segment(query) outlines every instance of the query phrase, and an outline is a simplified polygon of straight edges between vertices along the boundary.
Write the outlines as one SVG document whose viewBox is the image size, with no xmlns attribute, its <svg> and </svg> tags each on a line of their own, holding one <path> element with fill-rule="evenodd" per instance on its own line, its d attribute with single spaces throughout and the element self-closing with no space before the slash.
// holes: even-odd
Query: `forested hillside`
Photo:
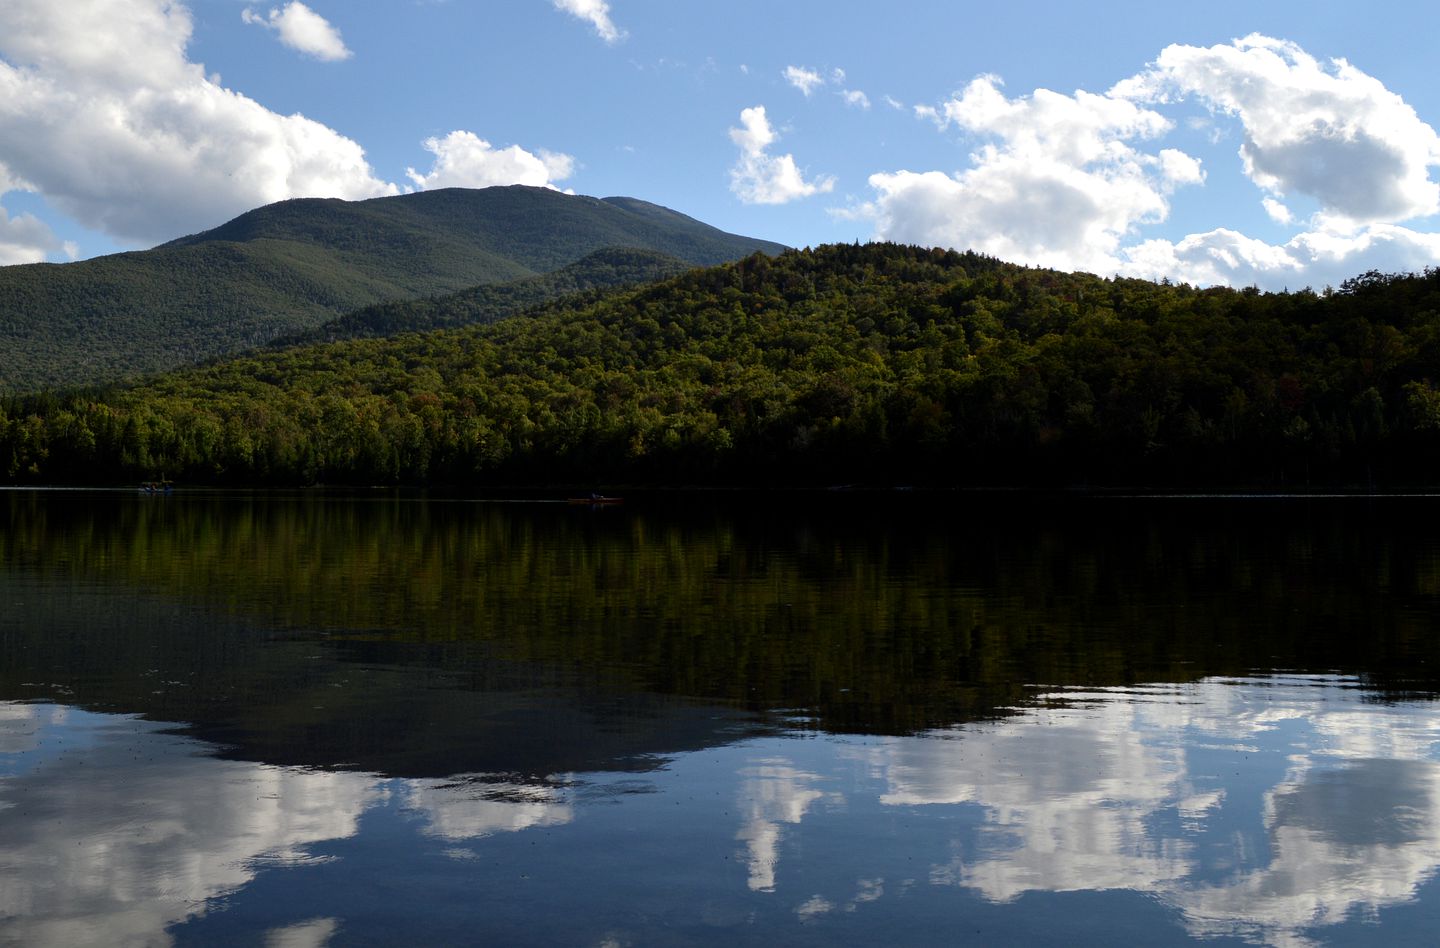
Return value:
<svg viewBox="0 0 1440 948">
<path fill-rule="evenodd" d="M 310 331 L 280 337 L 269 343 L 273 348 L 350 339 L 390 336 L 402 332 L 417 332 L 493 321 L 566 295 L 657 281 L 691 269 L 690 265 L 674 257 L 653 251 L 613 248 L 595 252 L 580 261 L 550 273 L 506 283 L 482 285 L 446 296 L 378 304 L 338 317 Z"/>
<path fill-rule="evenodd" d="M 486 326 L 273 351 L 163 377 L 126 390 L 9 400 L 0 412 L 0 470 L 13 482 L 125 483 L 163 474 L 188 484 L 739 484 L 1363 486 L 1434 483 L 1440 470 L 1440 271 L 1411 276 L 1362 275 L 1326 293 L 1208 289 L 1018 268 L 980 255 L 873 244 L 762 255 L 572 306 L 556 306 Z"/>
<path fill-rule="evenodd" d="M 673 211 L 629 198 L 600 199 L 518 186 L 478 190 L 447 189 L 355 202 L 327 199 L 296 199 L 254 210 L 218 228 L 146 251 L 113 255 L 75 263 L 0 267 L 0 393 L 66 385 L 102 383 L 187 365 L 266 344 L 279 336 L 309 332 L 342 314 L 377 303 L 447 294 L 479 285 L 532 279 L 607 248 L 640 248 L 696 265 L 711 265 L 759 251 L 777 253 L 781 245 L 728 234 Z"/>
</svg>

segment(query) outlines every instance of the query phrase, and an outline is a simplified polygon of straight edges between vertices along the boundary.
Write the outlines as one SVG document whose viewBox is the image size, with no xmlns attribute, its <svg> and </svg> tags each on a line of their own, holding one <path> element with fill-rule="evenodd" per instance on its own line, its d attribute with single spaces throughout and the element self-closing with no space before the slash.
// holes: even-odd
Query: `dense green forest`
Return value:
<svg viewBox="0 0 1440 948">
<path fill-rule="evenodd" d="M 123 483 L 160 475 L 195 484 L 440 484 L 468 486 L 561 484 L 1266 486 L 1431 484 L 1440 467 L 1440 271 L 1402 277 L 1367 273 L 1325 293 L 1211 289 L 1015 267 L 981 255 L 889 245 L 842 245 L 747 259 L 575 304 L 556 304 L 488 325 L 255 354 L 118 390 L 13 398 L 0 406 L 0 471 L 14 483 Z"/>
<path fill-rule="evenodd" d="M 327 199 L 298 199 L 261 207 L 217 228 L 145 251 L 117 254 L 74 263 L 0 267 L 0 392 L 14 393 L 56 386 L 105 383 L 182 366 L 264 345 L 279 336 L 306 333 L 339 316 L 372 304 L 452 293 L 480 285 L 523 281 L 517 295 L 536 303 L 534 280 L 606 248 L 643 248 L 695 265 L 717 264 L 758 251 L 779 252 L 781 245 L 725 233 L 672 210 L 627 198 L 595 198 L 516 186 L 481 189 L 447 189 L 355 202 Z"/>
</svg>

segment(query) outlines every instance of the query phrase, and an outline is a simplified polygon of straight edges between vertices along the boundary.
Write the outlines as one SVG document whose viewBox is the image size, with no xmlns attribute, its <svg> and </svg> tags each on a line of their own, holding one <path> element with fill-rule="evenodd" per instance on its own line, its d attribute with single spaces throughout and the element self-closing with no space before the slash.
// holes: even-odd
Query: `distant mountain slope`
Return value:
<svg viewBox="0 0 1440 948">
<path fill-rule="evenodd" d="M 664 253 L 691 265 L 710 265 L 757 252 L 778 253 L 782 245 L 723 232 L 676 212 L 632 198 L 599 199 L 519 186 L 478 190 L 448 189 L 355 202 L 327 199 L 292 200 L 256 209 L 217 228 L 154 248 L 74 263 L 0 267 L 0 392 L 102 382 L 167 369 L 264 344 L 277 337 L 312 330 L 341 314 L 380 302 L 446 294 L 479 285 L 513 282 L 559 269 L 599 250 L 620 246 Z"/>
<path fill-rule="evenodd" d="M 436 275 L 458 267 L 453 253 L 499 258 L 538 274 L 556 269 L 604 247 L 634 247 L 661 251 L 696 265 L 715 265 L 756 252 L 777 253 L 785 248 L 781 244 L 725 233 L 678 212 L 633 198 L 569 195 L 543 188 L 512 186 L 477 190 L 452 188 L 353 202 L 330 199 L 300 199 L 273 204 L 251 211 L 220 227 L 166 244 L 167 248 L 193 246 L 217 241 L 246 242 L 262 239 L 288 240 L 328 247 L 342 258 L 374 266 L 396 256 L 421 256 L 434 262 Z M 509 274 L 474 278 L 467 269 L 463 286 L 511 278 Z"/>
<path fill-rule="evenodd" d="M 446 296 L 375 304 L 333 319 L 314 329 L 275 338 L 270 345 L 276 347 L 393 335 L 402 332 L 417 332 L 490 322 L 563 296 L 661 280 L 691 270 L 691 265 L 672 256 L 653 251 L 622 248 L 610 248 L 593 253 L 577 262 L 548 273 L 510 282 L 477 286 Z"/>
</svg>

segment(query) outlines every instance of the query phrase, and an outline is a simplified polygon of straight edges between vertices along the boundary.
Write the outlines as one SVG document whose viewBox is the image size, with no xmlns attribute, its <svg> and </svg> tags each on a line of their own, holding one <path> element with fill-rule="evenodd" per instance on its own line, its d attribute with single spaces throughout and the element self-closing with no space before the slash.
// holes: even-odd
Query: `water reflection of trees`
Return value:
<svg viewBox="0 0 1440 948">
<path fill-rule="evenodd" d="M 400 656 L 456 674 L 494 675 L 494 658 L 513 663 L 505 674 L 567 686 L 600 679 L 625 690 L 717 700 L 753 710 L 801 709 L 825 729 L 901 733 L 994 715 L 1025 700 L 1027 683 L 1121 684 L 1141 680 L 1183 681 L 1273 667 L 1357 670 L 1382 689 L 1428 693 L 1434 686 L 1430 609 L 1440 588 L 1440 549 L 1415 524 L 1403 501 L 1185 502 L 1099 500 L 1050 503 L 992 498 L 775 502 L 691 500 L 601 513 L 555 506 L 272 495 L 174 497 L 162 502 L 128 496 L 11 494 L 0 550 L 7 568 L 116 583 L 204 611 L 239 617 L 296 641 L 323 641 L 328 654 L 361 662 Z M 185 647 L 202 668 L 261 661 L 262 650 L 199 639 Z M 109 665 L 154 663 L 153 642 L 121 640 L 100 659 Z"/>
</svg>

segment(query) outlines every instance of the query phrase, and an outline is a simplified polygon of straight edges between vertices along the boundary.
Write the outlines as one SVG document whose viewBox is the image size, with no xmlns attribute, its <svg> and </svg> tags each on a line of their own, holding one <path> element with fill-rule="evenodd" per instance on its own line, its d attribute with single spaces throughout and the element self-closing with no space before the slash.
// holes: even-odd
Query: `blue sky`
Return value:
<svg viewBox="0 0 1440 948">
<path fill-rule="evenodd" d="M 980 249 L 1017 262 L 1195 282 L 1322 287 L 1369 268 L 1409 271 L 1440 263 L 1440 98 L 1430 57 L 1440 35 L 1431 8 L 1418 4 L 1262 3 L 1153 4 L 898 2 L 889 4 L 668 0 L 333 0 L 264 4 L 230 0 L 6 0 L 0 7 L 0 263 L 70 259 L 147 246 L 219 224 L 253 206 L 296 196 L 364 197 L 428 187 L 524 183 L 652 200 L 732 231 L 803 245 L 875 238 Z"/>
</svg>

